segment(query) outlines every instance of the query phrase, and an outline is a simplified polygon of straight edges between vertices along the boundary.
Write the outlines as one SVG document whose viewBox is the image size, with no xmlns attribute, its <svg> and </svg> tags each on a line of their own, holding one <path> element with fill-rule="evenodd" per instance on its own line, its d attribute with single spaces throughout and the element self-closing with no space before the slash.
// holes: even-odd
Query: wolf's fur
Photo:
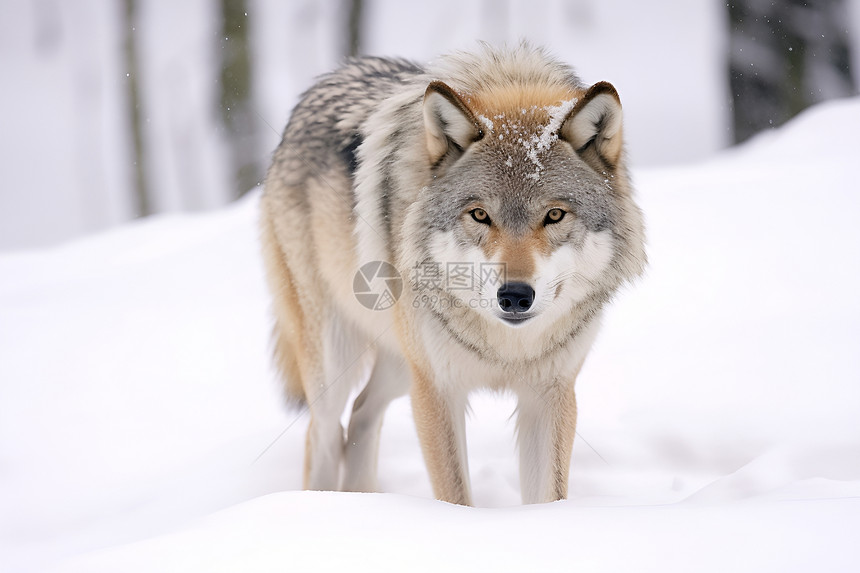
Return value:
<svg viewBox="0 0 860 573">
<path fill-rule="evenodd" d="M 642 215 L 633 200 L 622 148 L 621 103 L 611 84 L 582 85 L 571 69 L 539 50 L 523 44 L 517 48 L 447 56 L 426 69 L 402 60 L 358 58 L 319 80 L 296 106 L 267 176 L 262 204 L 262 239 L 268 278 L 274 301 L 276 358 L 291 397 L 307 400 L 311 416 L 306 445 L 305 487 L 315 489 L 374 490 L 380 426 L 389 401 L 411 389 L 414 416 L 436 497 L 453 503 L 471 504 L 463 418 L 470 390 L 480 387 L 511 390 L 518 395 L 517 424 L 523 502 L 531 503 L 565 498 L 576 417 L 574 382 L 596 334 L 602 310 L 618 287 L 641 273 L 645 263 Z M 352 290 L 356 270 L 370 261 L 390 261 L 400 271 L 406 285 L 398 302 L 388 310 L 370 310 L 359 304 Z M 473 274 L 469 287 L 459 290 L 417 280 L 415 270 L 428 263 L 444 270 L 449 263 L 467 265 Z M 481 264 L 505 264 L 505 284 L 532 291 L 533 301 L 514 297 L 519 314 L 498 307 L 499 285 L 475 271 Z M 365 382 L 345 432 L 339 421 L 352 388 Z"/>
</svg>

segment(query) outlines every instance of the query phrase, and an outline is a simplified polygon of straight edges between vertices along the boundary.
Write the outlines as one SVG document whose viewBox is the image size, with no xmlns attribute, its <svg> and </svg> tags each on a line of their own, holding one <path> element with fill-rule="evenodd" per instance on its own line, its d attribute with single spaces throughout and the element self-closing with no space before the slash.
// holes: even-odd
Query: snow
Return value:
<svg viewBox="0 0 860 573">
<path fill-rule="evenodd" d="M 431 571 L 857 571 L 860 564 L 856 533 L 860 528 L 860 271 L 859 203 L 853 166 L 860 151 L 860 134 L 844 127 L 860 124 L 860 98 L 819 105 L 782 128 L 699 164 L 633 171 L 648 225 L 649 269 L 646 278 L 620 295 L 578 381 L 579 423 L 572 464 L 569 501 L 520 507 L 510 397 L 476 394 L 467 431 L 476 510 L 433 501 L 406 398 L 392 404 L 383 430 L 378 495 L 299 491 L 306 417 L 285 407 L 268 356 L 268 302 L 258 254 L 256 223 L 258 194 L 212 214 L 157 217 L 57 247 L 0 256 L 0 571 Z"/>
<path fill-rule="evenodd" d="M 508 117 L 503 113 L 498 114 L 492 118 L 498 121 L 498 139 L 503 141 L 505 135 L 516 138 L 516 142 L 522 146 L 525 156 L 535 167 L 534 172 L 525 175 L 525 179 L 539 180 L 543 167 L 540 157 L 558 138 L 558 131 L 578 100 L 576 99 L 561 101 L 558 106 L 533 106 L 529 109 L 521 108 L 519 116 Z M 482 115 L 478 117 L 492 134 L 496 126 L 493 121 Z M 511 157 L 505 163 L 509 168 L 513 165 Z"/>
<path fill-rule="evenodd" d="M 525 176 L 536 181 L 540 179 L 540 175 L 543 169 L 543 165 L 539 158 L 540 153 L 548 150 L 558 138 L 558 132 L 563 122 L 567 117 L 577 102 L 577 98 L 561 102 L 558 106 L 546 106 L 540 109 L 548 115 L 548 120 L 546 124 L 541 126 L 538 133 L 533 134 L 529 139 L 519 139 L 525 149 L 527 157 L 536 167 L 535 172 Z M 512 129 L 517 134 L 518 124 L 513 124 Z"/>
<path fill-rule="evenodd" d="M 537 149 L 540 151 L 547 150 L 558 138 L 557 134 L 563 121 L 567 118 L 570 112 L 577 103 L 577 99 L 565 100 L 557 106 L 549 106 L 544 108 L 550 118 L 547 124 L 543 129 L 537 142 Z"/>
</svg>

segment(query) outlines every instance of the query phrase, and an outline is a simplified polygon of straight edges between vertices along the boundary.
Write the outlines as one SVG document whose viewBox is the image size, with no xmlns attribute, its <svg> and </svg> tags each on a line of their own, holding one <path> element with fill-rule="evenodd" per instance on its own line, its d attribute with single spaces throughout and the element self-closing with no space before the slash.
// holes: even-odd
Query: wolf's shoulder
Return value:
<svg viewBox="0 0 860 573">
<path fill-rule="evenodd" d="M 405 58 L 369 56 L 348 57 L 335 73 L 353 76 L 386 79 L 400 78 L 404 76 L 419 75 L 425 73 L 425 68 L 420 64 Z"/>
<path fill-rule="evenodd" d="M 345 86 L 352 88 L 367 89 L 373 90 L 385 86 L 401 84 L 426 73 L 426 69 L 419 64 L 406 59 L 372 56 L 349 57 L 336 69 L 319 77 L 312 89 L 323 90 Z"/>
<path fill-rule="evenodd" d="M 293 114 L 293 118 L 307 114 L 332 116 L 341 121 L 355 114 L 364 116 L 381 101 L 398 91 L 405 89 L 426 75 L 425 69 L 420 65 L 405 59 L 369 56 L 349 57 L 336 69 L 318 77 L 313 85 L 302 94 Z"/>
</svg>

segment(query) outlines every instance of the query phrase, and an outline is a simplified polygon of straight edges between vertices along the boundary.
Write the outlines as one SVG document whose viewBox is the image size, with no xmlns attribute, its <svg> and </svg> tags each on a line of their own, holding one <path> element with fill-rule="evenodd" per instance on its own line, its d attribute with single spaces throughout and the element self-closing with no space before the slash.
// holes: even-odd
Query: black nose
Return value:
<svg viewBox="0 0 860 573">
<path fill-rule="evenodd" d="M 504 283 L 498 291 L 497 295 L 500 306 L 505 312 L 525 312 L 532 306 L 534 299 L 535 291 L 531 286 L 525 283 L 518 282 Z"/>
</svg>

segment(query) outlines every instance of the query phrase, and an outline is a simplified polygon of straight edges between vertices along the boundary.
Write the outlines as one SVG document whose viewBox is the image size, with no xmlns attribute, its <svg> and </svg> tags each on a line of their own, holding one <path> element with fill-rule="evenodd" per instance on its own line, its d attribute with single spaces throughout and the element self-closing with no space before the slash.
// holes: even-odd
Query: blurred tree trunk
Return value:
<svg viewBox="0 0 860 573">
<path fill-rule="evenodd" d="M 739 142 L 764 129 L 779 126 L 810 105 L 832 98 L 845 97 L 856 93 L 851 75 L 849 35 L 847 28 L 847 6 L 843 0 L 736 0 L 727 4 L 731 23 L 730 85 L 732 90 L 735 140 Z"/>
<path fill-rule="evenodd" d="M 347 0 L 348 6 L 347 39 L 348 37 L 347 55 L 352 56 L 357 56 L 361 54 L 362 50 L 363 12 L 363 0 Z"/>
<path fill-rule="evenodd" d="M 247 8 L 245 0 L 221 0 L 222 26 L 221 35 L 220 112 L 226 136 L 233 176 L 232 188 L 236 197 L 242 195 L 257 185 L 263 177 L 258 142 L 257 123 L 254 119 L 252 96 L 252 68 L 250 60 Z"/>
<path fill-rule="evenodd" d="M 133 186 L 135 198 L 137 216 L 143 217 L 152 213 L 152 207 L 150 203 L 145 170 L 145 154 L 143 144 L 138 76 L 138 58 L 136 36 L 136 11 L 135 0 L 124 0 L 123 20 L 124 32 L 124 55 L 128 80 L 127 85 L 128 108 L 130 113 L 132 137 L 132 147 L 134 159 L 134 177 Z"/>
</svg>

